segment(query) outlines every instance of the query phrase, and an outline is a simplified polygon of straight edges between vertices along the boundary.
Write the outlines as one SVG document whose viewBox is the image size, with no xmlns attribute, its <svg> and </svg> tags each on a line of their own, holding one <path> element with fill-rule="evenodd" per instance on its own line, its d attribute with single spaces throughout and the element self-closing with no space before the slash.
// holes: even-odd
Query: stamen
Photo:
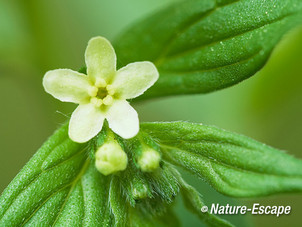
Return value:
<svg viewBox="0 0 302 227">
<path fill-rule="evenodd" d="M 95 97 L 94 97 L 90 99 L 90 101 L 92 104 L 96 104 L 98 99 Z"/>
<path fill-rule="evenodd" d="M 103 103 L 106 105 L 112 105 L 113 101 L 113 97 L 110 95 L 108 95 L 103 99 Z"/>
<path fill-rule="evenodd" d="M 88 93 L 91 97 L 95 97 L 97 95 L 98 89 L 97 87 L 93 86 L 91 86 L 88 91 Z"/>
<path fill-rule="evenodd" d="M 106 89 L 107 89 L 108 94 L 112 96 L 113 95 L 115 94 L 115 90 L 113 86 L 111 85 L 107 85 Z"/>
<path fill-rule="evenodd" d="M 104 102 L 100 99 L 99 98 L 96 104 L 96 107 L 100 107 L 103 103 Z"/>
<path fill-rule="evenodd" d="M 100 88 L 101 87 L 106 87 L 107 85 L 106 81 L 104 79 L 100 78 L 96 78 L 95 86 Z"/>
<path fill-rule="evenodd" d="M 95 97 L 91 98 L 90 102 L 96 106 L 96 107 L 100 107 L 103 103 L 103 101 L 102 100 Z"/>
</svg>

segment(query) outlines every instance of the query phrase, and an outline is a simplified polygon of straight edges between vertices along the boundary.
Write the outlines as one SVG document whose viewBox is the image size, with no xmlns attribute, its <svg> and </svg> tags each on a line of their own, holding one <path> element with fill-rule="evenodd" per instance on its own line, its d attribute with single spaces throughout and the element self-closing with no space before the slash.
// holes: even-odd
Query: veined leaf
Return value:
<svg viewBox="0 0 302 227">
<path fill-rule="evenodd" d="M 264 66 L 273 49 L 285 33 L 297 25 L 302 23 L 302 0 L 289 0 L 283 1 L 273 0 L 187 0 L 181 3 L 177 3 L 155 14 L 140 22 L 135 24 L 117 39 L 114 46 L 116 50 L 119 62 L 119 68 L 131 62 L 147 60 L 155 63 L 160 73 L 160 77 L 156 84 L 143 95 L 140 99 L 171 95 L 202 93 L 210 92 L 233 85 L 253 75 Z"/>
<path fill-rule="evenodd" d="M 127 213 L 128 215 L 127 209 L 128 207 L 126 202 L 125 204 L 125 201 L 122 189 L 120 186 L 121 186 L 118 181 L 118 178 L 114 176 L 111 182 L 110 189 L 109 198 L 113 215 L 114 215 L 115 225 L 116 226 L 125 226 L 127 222 Z"/>
<path fill-rule="evenodd" d="M 191 211 L 196 214 L 199 218 L 209 226 L 214 227 L 229 227 L 233 226 L 233 225 L 225 220 L 221 219 L 218 217 L 208 212 L 205 213 L 201 212 L 201 208 L 205 205 L 202 200 L 200 194 L 191 186 L 183 182 L 182 187 L 182 192 L 181 190 L 183 197 L 185 206 Z"/>
<path fill-rule="evenodd" d="M 71 141 L 68 137 L 67 132 L 68 128 L 66 124 L 54 134 L 39 150 L 4 191 L 0 198 L 0 226 L 36 226 L 42 223 L 46 226 L 76 226 L 80 225 L 87 226 L 97 226 L 101 224 L 107 224 L 111 222 L 109 214 L 106 216 L 107 203 L 106 199 L 108 195 L 104 177 L 101 176 L 87 158 L 85 144 L 78 144 Z"/>
<path fill-rule="evenodd" d="M 135 152 L 134 145 L 130 145 L 131 141 L 125 141 L 121 138 L 122 143 L 127 145 L 126 151 L 129 155 L 129 163 L 127 169 L 112 176 L 106 177 L 98 172 L 94 165 L 94 155 L 89 155 L 88 151 L 94 152 L 97 147 L 105 141 L 106 133 L 106 127 L 95 140 L 88 144 L 79 144 L 71 141 L 68 136 L 68 125 L 66 124 L 57 131 L 44 144 L 4 191 L 0 198 L 0 226 L 38 226 L 42 224 L 46 226 L 125 226 L 129 223 L 138 223 L 144 220 L 150 222 L 154 221 L 165 227 L 164 217 L 173 218 L 173 213 L 170 209 L 170 205 L 178 193 L 179 185 L 172 173 L 163 165 L 155 173 L 142 173 L 135 165 L 132 158 Z M 135 221 L 130 219 L 135 217 Z"/>
<path fill-rule="evenodd" d="M 180 185 L 181 190 L 181 194 L 182 194 L 185 206 L 193 213 L 197 215 L 201 220 L 209 226 L 216 227 L 229 227 L 233 226 L 232 224 L 225 220 L 220 218 L 219 217 L 209 213 L 209 211 L 205 212 L 201 212 L 201 208 L 205 205 L 202 199 L 200 194 L 196 191 L 196 189 L 186 183 L 182 178 L 179 172 L 174 168 L 170 165 L 169 166 L 169 167 L 174 174 L 175 177 L 177 178 Z"/>
<path fill-rule="evenodd" d="M 141 130 L 149 134 L 161 147 L 164 159 L 182 167 L 204 179 L 208 182 L 218 191 L 229 196 L 240 197 L 245 197 L 260 196 L 283 192 L 289 192 L 302 191 L 302 160 L 297 159 L 283 152 L 253 140 L 244 136 L 229 132 L 213 127 L 183 122 L 177 122 L 173 123 L 145 123 L 141 125 Z"/>
</svg>

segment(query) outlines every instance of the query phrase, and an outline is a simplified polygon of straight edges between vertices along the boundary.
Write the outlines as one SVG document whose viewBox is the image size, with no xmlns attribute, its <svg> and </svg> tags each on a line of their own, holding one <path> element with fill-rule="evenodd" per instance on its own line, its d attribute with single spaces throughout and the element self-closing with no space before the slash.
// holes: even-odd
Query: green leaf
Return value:
<svg viewBox="0 0 302 227">
<path fill-rule="evenodd" d="M 198 192 L 191 186 L 187 184 L 183 184 L 182 193 L 185 205 L 190 211 L 194 213 L 204 222 L 210 226 L 214 227 L 218 227 L 229 226 L 227 227 L 233 226 L 233 225 L 226 221 L 217 217 L 218 216 L 213 215 L 208 212 L 205 213 L 201 212 L 201 208 L 205 205 L 202 200 Z"/>
<path fill-rule="evenodd" d="M 146 227 L 155 227 L 153 226 L 164 227 L 171 226 L 176 227 L 180 227 L 181 225 L 177 217 L 173 212 L 171 208 L 161 216 L 159 217 L 152 217 L 148 216 L 140 210 L 135 209 L 131 208 L 129 212 L 128 226 L 141 227 L 141 226 Z"/>
<path fill-rule="evenodd" d="M 236 197 L 247 197 L 260 196 L 283 192 L 291 192 L 302 191 L 302 160 L 297 159 L 283 152 L 253 140 L 244 136 L 229 132 L 213 127 L 183 122 L 176 122 L 172 123 L 143 123 L 140 129 L 149 134 L 161 147 L 164 159 L 184 168 L 209 182 L 216 190 L 224 194 Z"/>
<path fill-rule="evenodd" d="M 125 203 L 124 195 L 123 195 L 121 186 L 117 177 L 115 176 L 114 176 L 111 182 L 110 189 L 109 198 L 113 215 L 114 215 L 115 225 L 116 226 L 125 226 L 127 222 L 127 207 L 128 209 L 127 203 Z"/>
<path fill-rule="evenodd" d="M 42 224 L 48 226 L 126 226 L 130 223 L 137 224 L 145 220 L 149 222 L 151 227 L 154 221 L 161 226 L 165 226 L 165 217 L 173 218 L 176 227 L 178 222 L 174 217 L 170 207 L 179 191 L 179 184 L 171 171 L 163 164 L 157 171 L 150 173 L 141 172 L 134 162 L 133 156 L 139 147 L 136 139 L 129 141 L 117 138 L 128 154 L 129 160 L 127 169 L 111 176 L 105 177 L 97 171 L 94 165 L 94 150 L 104 143 L 109 128 L 105 127 L 103 131 L 94 140 L 87 144 L 79 144 L 71 141 L 68 136 L 68 125 L 66 124 L 54 133 L 39 150 L 4 191 L 0 198 L 0 226 L 38 226 Z M 151 144 L 148 137 L 145 142 Z"/>
<path fill-rule="evenodd" d="M 201 220 L 209 226 L 216 227 L 227 227 L 234 226 L 231 224 L 227 221 L 207 212 L 201 212 L 201 208 L 205 205 L 202 199 L 201 200 L 201 196 L 196 190 L 196 189 L 186 183 L 181 176 L 179 172 L 170 165 L 169 168 L 174 172 L 174 176 L 176 176 L 181 187 L 181 191 L 183 198 L 185 206 L 193 213 L 197 215 L 200 219 Z"/>
<path fill-rule="evenodd" d="M 106 216 L 108 189 L 105 184 L 106 179 L 99 174 L 87 158 L 86 148 L 87 144 L 78 144 L 71 141 L 68 137 L 68 126 L 65 125 L 52 136 L 47 141 L 39 150 L 4 191 L 0 198 L 0 226 L 36 226 L 42 223 L 46 226 L 77 226 L 81 225 L 86 226 L 97 226 L 110 223 L 110 213 Z"/>
<path fill-rule="evenodd" d="M 275 1 L 259 0 L 187 0 L 181 3 L 177 3 L 135 24 L 114 41 L 120 67 L 132 62 L 148 60 L 155 63 L 160 73 L 160 77 L 156 84 L 139 98 L 143 99 L 162 96 L 211 92 L 220 89 L 233 85 L 253 75 L 262 68 L 268 59 L 272 51 L 283 35 L 302 21 L 302 1 L 298 0 Z"/>
</svg>

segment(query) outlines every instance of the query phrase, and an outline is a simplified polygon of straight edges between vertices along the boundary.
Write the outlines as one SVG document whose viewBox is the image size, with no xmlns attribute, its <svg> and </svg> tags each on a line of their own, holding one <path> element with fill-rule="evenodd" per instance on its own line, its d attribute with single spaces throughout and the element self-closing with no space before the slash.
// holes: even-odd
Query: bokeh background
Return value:
<svg viewBox="0 0 302 227">
<path fill-rule="evenodd" d="M 88 41 L 92 36 L 102 35 L 112 41 L 121 31 L 135 21 L 177 0 L 92 0 L 84 1 L 74 0 L 16 1 L 0 0 L 0 156 L 0 193 L 4 189 L 18 172 L 53 131 L 68 119 L 76 105 L 59 102 L 44 92 L 42 86 L 42 77 L 47 70 L 59 68 L 70 68 L 76 70 L 84 65 L 84 51 Z M 141 121 L 163 121 L 184 120 L 212 125 L 249 136 L 257 140 L 287 151 L 298 158 L 302 158 L 302 145 L 301 141 L 302 127 L 302 27 L 286 35 L 263 70 L 251 78 L 235 86 L 212 94 L 172 97 L 153 100 L 136 105 Z M 203 196 L 206 203 L 235 204 L 250 205 L 255 202 L 265 205 L 290 205 L 292 209 L 291 215 L 278 217 L 260 215 L 223 216 L 239 226 L 301 226 L 302 216 L 302 194 L 281 195 L 252 199 L 235 199 L 221 195 L 206 184 L 185 172 L 182 173 L 188 182 L 194 185 Z M 177 199 L 175 210 L 184 226 L 203 226 L 196 217 L 185 211 L 181 199 Z"/>
</svg>

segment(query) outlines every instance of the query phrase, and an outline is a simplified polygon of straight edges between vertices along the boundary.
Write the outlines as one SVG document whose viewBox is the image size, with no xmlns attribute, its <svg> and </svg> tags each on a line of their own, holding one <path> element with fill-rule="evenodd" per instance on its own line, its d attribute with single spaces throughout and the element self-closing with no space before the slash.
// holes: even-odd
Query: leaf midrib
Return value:
<svg viewBox="0 0 302 227">
<path fill-rule="evenodd" d="M 83 149 L 79 152 L 78 152 L 67 159 L 66 159 L 63 161 L 54 166 L 44 170 L 45 169 L 41 169 L 41 172 L 35 176 L 34 177 L 28 184 L 26 187 L 22 188 L 22 189 L 18 194 L 11 202 L 9 206 L 7 208 L 3 214 L 3 215 L 0 220 L 2 220 L 3 216 L 4 218 L 6 214 L 9 209 L 16 200 L 20 194 L 22 194 L 26 189 L 30 187 L 31 184 L 35 182 L 41 175 L 42 174 L 46 172 L 48 172 L 54 168 L 55 168 L 63 164 L 68 161 L 69 161 L 78 156 L 82 154 L 85 150 L 86 149 Z M 68 185 L 64 185 L 63 187 L 70 185 L 69 183 Z M 61 190 L 63 188 L 61 188 L 57 190 Z M 47 199 L 48 201 L 48 198 Z"/>
<path fill-rule="evenodd" d="M 180 76 L 186 76 L 183 74 L 193 73 L 191 74 L 197 73 L 201 73 L 215 71 L 221 69 L 228 68 L 226 67 L 235 66 L 244 63 L 248 62 L 257 56 L 261 51 L 262 50 L 257 51 L 255 51 L 257 52 L 250 55 L 245 58 L 244 58 L 239 61 L 238 61 L 228 64 L 217 67 L 206 69 L 197 70 L 187 71 L 183 71 L 179 70 L 175 71 L 171 70 L 163 70 L 159 69 L 160 71 L 160 72 L 164 73 L 169 76 L 172 76 L 176 74 L 180 74 Z"/>
<path fill-rule="evenodd" d="M 65 206 L 68 201 L 68 200 L 72 193 L 74 188 L 83 175 L 87 169 L 90 163 L 90 159 L 87 159 L 83 165 L 82 169 L 81 170 L 73 182 L 71 183 L 71 187 L 67 196 L 66 197 L 64 202 L 61 207 L 60 211 L 59 211 L 55 220 L 51 226 L 54 227 L 57 221 L 58 221 L 61 214 L 64 209 Z M 83 204 L 84 208 L 85 208 L 85 203 L 84 206 Z M 81 186 L 82 188 L 82 184 L 81 182 Z M 83 194 L 83 198 L 84 200 L 84 196 Z M 83 217 L 82 220 L 83 222 Z M 84 210 L 85 212 L 85 209 Z"/>
<path fill-rule="evenodd" d="M 269 21 L 269 23 L 263 24 L 258 27 L 253 28 L 249 30 L 244 31 L 236 34 L 235 35 L 224 38 L 199 46 L 187 49 L 178 53 L 162 57 L 161 61 L 158 64 L 156 60 L 155 63 L 159 68 L 161 67 L 159 66 L 165 63 L 165 59 L 169 60 L 177 58 L 182 57 L 192 52 L 193 52 L 207 48 L 215 45 L 219 43 L 220 42 L 227 41 L 232 39 L 246 34 L 250 32 L 251 32 L 265 28 L 265 27 L 279 22 L 281 23 L 281 22 L 289 17 L 294 15 L 294 13 L 290 13 L 283 16 L 273 20 Z M 182 72 L 178 70 L 180 74 L 185 72 Z M 214 68 L 213 68 L 214 70 L 216 69 Z"/>
<path fill-rule="evenodd" d="M 240 1 L 241 0 L 239 0 L 229 3 L 219 6 L 217 6 L 217 0 L 215 0 L 215 4 L 213 8 L 208 11 L 202 13 L 204 14 L 197 20 L 192 21 L 192 22 L 187 24 L 177 32 L 178 34 L 184 32 L 199 22 L 212 14 L 219 9 L 236 3 Z M 166 55 L 169 51 L 172 45 L 174 40 L 179 36 L 174 34 L 166 43 L 166 44 L 162 46 L 166 47 L 162 50 L 162 54 L 159 56 L 153 61 L 155 65 L 160 66 L 164 60 Z"/>
</svg>

